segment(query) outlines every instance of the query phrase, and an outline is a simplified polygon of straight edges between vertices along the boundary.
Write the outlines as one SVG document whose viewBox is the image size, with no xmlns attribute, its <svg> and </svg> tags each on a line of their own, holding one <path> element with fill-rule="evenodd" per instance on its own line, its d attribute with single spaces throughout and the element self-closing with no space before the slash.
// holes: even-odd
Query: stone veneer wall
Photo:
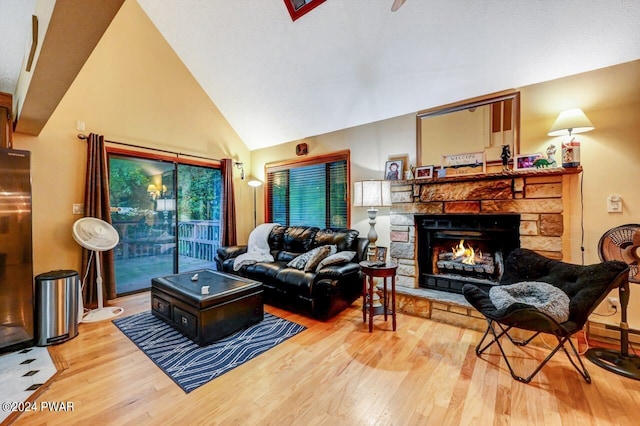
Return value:
<svg viewBox="0 0 640 426">
<path fill-rule="evenodd" d="M 551 169 L 527 171 L 510 171 L 472 176 L 393 182 L 391 188 L 392 204 L 390 222 L 390 258 L 398 264 L 397 286 L 418 288 L 418 268 L 416 260 L 416 234 L 414 214 L 438 214 L 455 213 L 490 214 L 517 213 L 521 214 L 520 235 L 521 247 L 531 249 L 551 258 L 562 259 L 562 238 L 564 230 L 563 211 L 563 176 L 568 173 L 579 173 L 582 169 Z"/>
</svg>

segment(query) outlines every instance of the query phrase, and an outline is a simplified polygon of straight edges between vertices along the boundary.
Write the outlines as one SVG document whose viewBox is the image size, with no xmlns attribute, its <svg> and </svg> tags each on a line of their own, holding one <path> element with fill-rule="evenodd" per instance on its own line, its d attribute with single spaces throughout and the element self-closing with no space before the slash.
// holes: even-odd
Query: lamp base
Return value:
<svg viewBox="0 0 640 426">
<path fill-rule="evenodd" d="M 84 323 L 96 322 L 114 318 L 124 312 L 124 309 L 120 307 L 105 307 L 92 310 L 83 315 L 81 322 Z"/>
<path fill-rule="evenodd" d="M 619 350 L 595 348 L 591 348 L 585 354 L 586 358 L 595 364 L 604 369 L 631 379 L 640 380 L 640 357 L 633 355 L 623 355 Z"/>
</svg>

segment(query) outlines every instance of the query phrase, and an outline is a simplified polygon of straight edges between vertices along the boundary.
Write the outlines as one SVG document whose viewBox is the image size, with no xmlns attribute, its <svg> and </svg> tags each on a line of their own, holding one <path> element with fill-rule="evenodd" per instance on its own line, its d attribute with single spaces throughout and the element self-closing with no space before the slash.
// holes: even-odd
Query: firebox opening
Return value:
<svg viewBox="0 0 640 426">
<path fill-rule="evenodd" d="M 418 253 L 419 286 L 457 293 L 461 293 L 462 286 L 466 283 L 472 282 L 488 288 L 499 281 L 503 272 L 503 260 L 511 251 L 519 246 L 519 215 L 469 215 L 452 214 L 448 215 L 426 215 L 416 216 Z"/>
<path fill-rule="evenodd" d="M 486 242 L 466 239 L 438 241 L 434 246 L 432 252 L 432 269 L 435 274 L 451 274 L 490 280 L 497 280 L 501 277 L 502 265 L 502 253 L 493 251 Z"/>
</svg>

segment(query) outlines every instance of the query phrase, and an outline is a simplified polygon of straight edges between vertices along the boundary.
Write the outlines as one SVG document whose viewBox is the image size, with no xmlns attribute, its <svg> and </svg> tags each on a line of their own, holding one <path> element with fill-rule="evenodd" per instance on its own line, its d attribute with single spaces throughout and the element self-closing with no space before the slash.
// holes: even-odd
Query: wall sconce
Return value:
<svg viewBox="0 0 640 426">
<path fill-rule="evenodd" d="M 237 168 L 241 170 L 241 180 L 244 180 L 245 178 L 245 174 L 243 164 L 243 162 L 236 162 L 234 163 Z"/>
<path fill-rule="evenodd" d="M 562 167 L 578 167 L 580 164 L 580 143 L 573 138 L 572 135 L 578 133 L 586 132 L 594 129 L 593 125 L 584 113 L 580 108 L 576 108 L 564 111 L 559 114 L 548 133 L 548 136 L 563 136 L 568 134 L 569 138 L 568 142 L 563 142 L 562 147 Z"/>
</svg>

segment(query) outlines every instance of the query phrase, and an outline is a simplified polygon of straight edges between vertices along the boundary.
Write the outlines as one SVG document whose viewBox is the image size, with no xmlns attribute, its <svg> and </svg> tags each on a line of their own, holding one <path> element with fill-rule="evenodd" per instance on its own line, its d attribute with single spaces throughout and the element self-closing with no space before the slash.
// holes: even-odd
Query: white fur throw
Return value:
<svg viewBox="0 0 640 426">
<path fill-rule="evenodd" d="M 543 282 L 520 282 L 515 284 L 498 286 L 492 287 L 488 293 L 492 302 L 498 309 L 504 309 L 515 303 L 521 303 L 529 305 L 551 317 L 559 323 L 567 321 L 569 317 L 569 305 L 570 301 L 568 295 L 558 288 L 550 284 Z"/>
<path fill-rule="evenodd" d="M 277 226 L 277 223 L 265 223 L 259 225 L 250 233 L 248 243 L 248 248 L 246 253 L 240 255 L 235 258 L 233 267 L 234 271 L 238 271 L 242 266 L 254 264 L 258 262 L 272 262 L 274 259 L 270 252 L 270 248 L 268 242 L 268 238 L 273 227 Z"/>
</svg>

